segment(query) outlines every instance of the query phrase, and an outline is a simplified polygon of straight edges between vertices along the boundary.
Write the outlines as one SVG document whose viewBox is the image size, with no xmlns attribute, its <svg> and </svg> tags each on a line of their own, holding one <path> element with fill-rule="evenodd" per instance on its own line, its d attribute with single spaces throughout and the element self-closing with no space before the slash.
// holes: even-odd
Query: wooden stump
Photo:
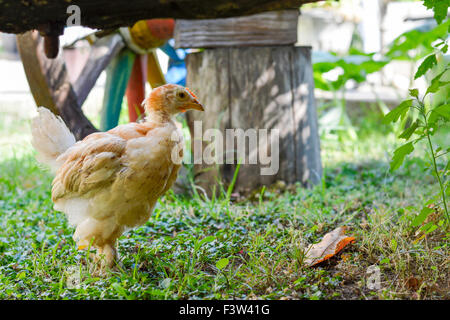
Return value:
<svg viewBox="0 0 450 320">
<path fill-rule="evenodd" d="M 269 129 L 269 136 L 272 129 L 279 129 L 279 171 L 273 175 L 261 175 L 261 168 L 268 167 L 261 164 L 249 164 L 248 155 L 257 150 L 246 150 L 247 160 L 241 165 L 234 191 L 244 193 L 264 185 L 268 185 L 279 180 L 289 183 L 300 182 L 305 186 L 310 186 L 320 181 L 322 173 L 316 111 L 313 92 L 314 87 L 311 60 L 311 47 L 279 46 L 258 47 L 218 48 L 188 55 L 187 60 L 187 86 L 194 91 L 207 110 L 203 113 L 188 113 L 187 117 L 192 136 L 194 132 L 194 121 L 201 120 L 203 132 L 210 128 L 218 128 L 226 136 L 225 129 Z M 209 165 L 203 164 L 195 164 L 196 183 L 211 192 L 218 179 L 228 182 L 232 179 L 237 164 Z M 192 141 L 193 147 L 203 144 L 203 150 L 210 142 Z"/>
</svg>

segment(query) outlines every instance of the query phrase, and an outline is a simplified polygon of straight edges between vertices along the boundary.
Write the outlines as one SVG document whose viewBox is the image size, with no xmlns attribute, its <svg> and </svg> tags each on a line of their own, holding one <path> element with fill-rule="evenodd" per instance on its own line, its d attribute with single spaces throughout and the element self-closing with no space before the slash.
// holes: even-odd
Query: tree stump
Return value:
<svg viewBox="0 0 450 320">
<path fill-rule="evenodd" d="M 261 169 L 269 166 L 260 163 L 250 164 L 250 158 L 260 150 L 246 150 L 246 157 L 240 168 L 234 190 L 244 194 L 263 185 L 269 185 L 279 180 L 289 183 L 299 182 L 305 186 L 310 186 L 319 182 L 322 174 L 317 118 L 313 90 L 314 88 L 310 47 L 278 46 L 260 46 L 256 47 L 230 47 L 210 49 L 187 55 L 187 86 L 195 93 L 206 109 L 204 113 L 188 113 L 187 117 L 192 137 L 194 137 L 196 120 L 202 121 L 202 131 L 212 128 L 218 128 L 226 138 L 226 129 L 268 129 L 269 135 L 276 128 L 279 133 L 279 169 L 274 175 L 261 175 Z M 228 164 L 207 164 L 203 162 L 194 165 L 196 183 L 211 192 L 219 178 L 226 183 L 231 181 L 238 163 Z M 198 158 L 200 154 L 199 147 L 206 148 L 211 143 L 203 138 L 192 141 L 194 157 Z M 225 149 L 224 154 L 235 153 L 236 149 L 230 150 Z M 277 151 L 263 143 L 263 148 L 269 148 L 271 153 Z M 246 145 L 251 139 L 247 137 Z"/>
</svg>

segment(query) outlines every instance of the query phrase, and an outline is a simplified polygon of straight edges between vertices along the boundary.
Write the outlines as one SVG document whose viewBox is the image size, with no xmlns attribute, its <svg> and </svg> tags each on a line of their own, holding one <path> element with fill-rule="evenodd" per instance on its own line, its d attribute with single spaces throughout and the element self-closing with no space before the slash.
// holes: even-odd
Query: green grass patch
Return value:
<svg viewBox="0 0 450 320">
<path fill-rule="evenodd" d="M 0 161 L 0 299 L 254 299 L 418 299 L 448 299 L 449 286 L 448 279 L 448 233 L 438 228 L 423 238 L 411 224 L 423 204 L 437 189 L 434 179 L 425 169 L 423 150 L 419 150 L 394 175 L 389 172 L 389 154 L 397 142 L 392 134 L 364 133 L 358 141 L 346 144 L 323 139 L 322 148 L 325 175 L 321 184 L 312 189 L 304 189 L 297 185 L 289 186 L 278 184 L 267 188 L 256 196 L 241 202 L 228 202 L 226 195 L 211 202 L 194 194 L 182 196 L 169 193 L 161 199 L 151 219 L 143 226 L 127 233 L 119 239 L 120 266 L 103 277 L 96 277 L 89 273 L 89 260 L 85 251 L 78 251 L 72 238 L 73 228 L 69 227 L 63 214 L 54 210 L 50 199 L 51 175 L 37 164 L 29 144 L 29 129 L 9 132 L 11 128 L 3 125 L 0 129 L 3 141 L 10 141 L 0 146 L 3 156 Z M 303 266 L 304 252 L 308 244 L 320 241 L 324 234 L 341 225 L 347 225 L 357 241 L 341 254 L 314 269 Z M 380 269 L 380 289 L 370 289 L 368 269 L 371 265 Z M 15 146 L 13 138 L 8 140 L 6 134 L 16 135 L 25 143 Z"/>
</svg>

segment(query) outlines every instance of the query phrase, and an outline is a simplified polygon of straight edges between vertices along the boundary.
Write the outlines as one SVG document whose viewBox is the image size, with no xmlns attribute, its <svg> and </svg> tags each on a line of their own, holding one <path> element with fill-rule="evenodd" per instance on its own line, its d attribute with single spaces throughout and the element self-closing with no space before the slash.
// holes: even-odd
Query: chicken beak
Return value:
<svg viewBox="0 0 450 320">
<path fill-rule="evenodd" d="M 204 111 L 204 109 L 203 105 L 196 101 L 197 102 L 192 102 L 185 105 L 183 107 L 184 110 L 189 110 L 191 109 L 200 111 Z"/>
</svg>

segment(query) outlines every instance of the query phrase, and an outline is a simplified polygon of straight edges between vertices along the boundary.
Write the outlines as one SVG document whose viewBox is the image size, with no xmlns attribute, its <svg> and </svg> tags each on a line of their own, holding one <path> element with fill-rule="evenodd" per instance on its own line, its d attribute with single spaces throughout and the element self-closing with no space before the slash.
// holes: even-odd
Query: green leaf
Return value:
<svg viewBox="0 0 450 320">
<path fill-rule="evenodd" d="M 450 104 L 446 104 L 438 106 L 431 111 L 430 115 L 428 120 L 429 124 L 434 124 L 439 118 L 443 118 L 448 121 L 450 121 Z"/>
<path fill-rule="evenodd" d="M 426 94 L 430 93 L 434 93 L 438 91 L 440 87 L 446 86 L 446 85 L 450 83 L 450 81 L 437 81 L 433 83 L 432 83 L 428 89 L 427 90 Z"/>
<path fill-rule="evenodd" d="M 415 89 L 409 89 L 409 92 L 410 96 L 417 98 L 418 98 L 419 93 L 418 89 L 414 88 Z"/>
<path fill-rule="evenodd" d="M 450 26 L 450 20 L 446 20 L 443 24 L 437 26 L 430 30 L 430 29 L 424 26 L 421 26 L 406 32 L 397 37 L 389 46 L 390 48 L 386 54 L 388 58 L 406 60 L 414 59 L 415 60 L 425 56 L 433 52 L 432 43 L 436 41 L 436 39 L 442 39 L 447 38 Z M 420 53 L 416 50 L 419 49 Z"/>
<path fill-rule="evenodd" d="M 428 222 L 428 223 L 424 225 L 420 228 L 420 232 L 421 231 L 426 233 L 427 230 L 434 225 L 434 222 Z"/>
<path fill-rule="evenodd" d="M 410 154 L 414 149 L 413 143 L 409 142 L 398 148 L 394 151 L 394 154 L 392 160 L 390 164 L 390 170 L 393 171 L 399 168 L 403 162 L 406 155 Z"/>
<path fill-rule="evenodd" d="M 374 54 L 365 54 L 353 49 L 350 50 L 350 55 L 343 57 L 338 57 L 336 54 L 327 52 L 316 52 L 313 57 L 313 63 L 314 79 L 316 87 L 326 91 L 337 90 L 341 88 L 351 79 L 359 83 L 364 82 L 368 74 L 378 71 L 386 65 L 390 61 L 386 59 L 382 60 L 375 60 L 373 57 Z M 322 77 L 322 74 L 338 68 L 344 72 L 334 81 L 328 81 Z"/>
<path fill-rule="evenodd" d="M 126 291 L 119 283 L 116 282 L 111 285 L 111 287 L 118 293 L 120 293 L 118 294 L 127 298 L 128 296 L 127 292 Z"/>
<path fill-rule="evenodd" d="M 416 120 L 411 126 L 407 128 L 400 134 L 399 138 L 404 138 L 402 139 L 408 140 L 418 127 L 418 123 Z"/>
<path fill-rule="evenodd" d="M 427 90 L 425 95 L 427 95 L 429 93 L 434 93 L 438 91 L 440 87 L 447 85 L 450 82 L 448 81 L 440 81 L 441 77 L 449 70 L 447 69 L 440 73 L 431 80 L 431 83 Z"/>
<path fill-rule="evenodd" d="M 208 236 L 199 241 L 197 239 L 197 241 L 194 247 L 194 250 L 197 251 L 205 244 L 214 241 L 216 238 L 213 236 Z"/>
<path fill-rule="evenodd" d="M 384 120 L 385 123 L 395 122 L 398 120 L 401 115 L 403 119 L 406 114 L 408 110 L 412 105 L 413 101 L 413 99 L 408 99 L 410 100 L 406 100 L 401 103 L 395 108 L 385 115 Z"/>
<path fill-rule="evenodd" d="M 396 251 L 398 245 L 396 240 L 393 238 L 391 241 L 391 247 L 392 251 Z"/>
<path fill-rule="evenodd" d="M 450 104 L 444 104 L 446 105 L 441 105 L 432 110 L 448 120 L 450 120 Z"/>
<path fill-rule="evenodd" d="M 432 222 L 431 221 L 428 225 L 427 223 L 427 227 L 425 233 L 426 234 L 428 234 L 432 232 L 438 228 L 439 227 Z"/>
<path fill-rule="evenodd" d="M 437 60 L 435 54 L 433 53 L 424 59 L 424 60 L 418 68 L 418 69 L 414 77 L 415 80 L 423 75 L 434 66 L 437 65 Z"/>
<path fill-rule="evenodd" d="M 315 71 L 313 75 L 314 79 L 314 83 L 316 88 L 326 91 L 332 91 L 332 88 L 330 82 L 323 78 L 322 74 L 320 72 L 316 71 Z"/>
<path fill-rule="evenodd" d="M 448 9 L 450 2 L 450 0 L 424 0 L 424 7 L 425 5 L 427 9 L 432 9 L 434 12 L 434 17 L 437 23 L 440 25 L 445 18 L 447 14 Z"/>
<path fill-rule="evenodd" d="M 216 262 L 216 267 L 220 270 L 224 269 L 228 264 L 229 263 L 229 259 L 227 258 L 224 258 L 220 259 L 220 260 Z"/>
<path fill-rule="evenodd" d="M 415 218 L 411 223 L 412 227 L 416 227 L 422 224 L 431 212 L 433 212 L 433 209 L 429 208 L 425 206 L 426 207 L 423 207 L 420 213 Z"/>
<path fill-rule="evenodd" d="M 207 243 L 211 242 L 215 240 L 215 237 L 213 236 L 209 236 L 204 238 L 199 242 L 198 243 L 197 247 L 199 248 L 203 245 Z"/>
</svg>

